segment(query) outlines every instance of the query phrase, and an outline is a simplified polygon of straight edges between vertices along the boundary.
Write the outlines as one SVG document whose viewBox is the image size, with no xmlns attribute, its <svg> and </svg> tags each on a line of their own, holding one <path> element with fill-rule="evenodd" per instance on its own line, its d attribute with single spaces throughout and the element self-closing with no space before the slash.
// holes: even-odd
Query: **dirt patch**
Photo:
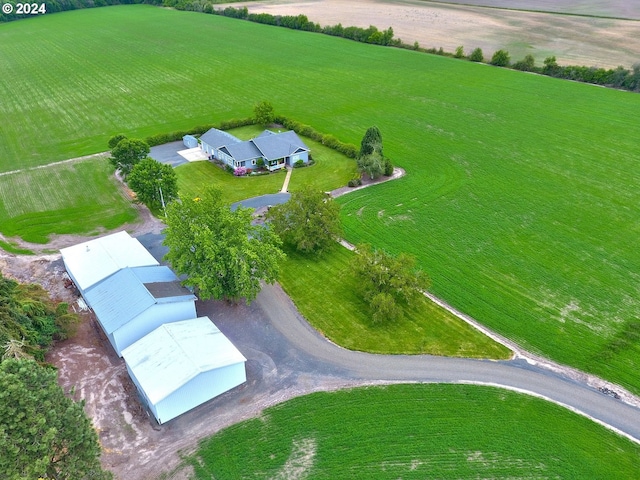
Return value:
<svg viewBox="0 0 640 480">
<path fill-rule="evenodd" d="M 366 28 L 372 24 L 383 30 L 392 26 L 395 38 L 401 38 L 406 44 L 412 44 L 416 41 L 424 48 L 441 48 L 453 53 L 458 46 L 463 45 L 468 55 L 476 46 L 483 50 L 485 57 L 490 57 L 497 49 L 507 49 L 510 53 L 513 62 L 532 54 L 540 66 L 546 56 L 555 55 L 560 64 L 594 66 L 614 68 L 620 65 L 628 68 L 640 60 L 640 22 L 632 20 L 622 20 L 587 17 L 426 2 L 416 0 L 392 1 L 363 0 L 356 2 L 345 0 L 274 0 L 268 1 L 228 4 L 236 8 L 246 6 L 251 13 L 269 13 L 273 15 L 292 15 L 305 14 L 310 20 L 325 26 L 340 23 L 344 26 L 356 26 Z M 228 5 L 220 5 L 216 8 L 223 8 Z"/>
</svg>

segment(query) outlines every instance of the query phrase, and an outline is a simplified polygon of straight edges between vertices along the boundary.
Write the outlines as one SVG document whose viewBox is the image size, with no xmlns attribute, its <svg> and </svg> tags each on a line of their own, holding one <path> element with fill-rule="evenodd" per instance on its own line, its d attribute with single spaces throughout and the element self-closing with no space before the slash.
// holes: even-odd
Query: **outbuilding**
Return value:
<svg viewBox="0 0 640 480">
<path fill-rule="evenodd" d="M 132 344 L 163 324 L 196 317 L 196 310 L 195 306 L 196 296 L 180 284 L 179 278 L 167 267 L 156 265 L 121 269 L 87 290 L 84 295 L 86 302 L 93 310 L 101 327 L 118 355 L 122 357 L 122 350 Z"/>
<path fill-rule="evenodd" d="M 85 242 L 60 250 L 65 267 L 69 275 L 83 296 L 88 289 L 123 268 L 144 266 L 159 265 L 158 261 L 145 249 L 139 241 L 133 238 L 126 231 L 122 231 Z"/>
<path fill-rule="evenodd" d="M 246 381 L 245 358 L 239 350 L 219 330 L 207 316 L 183 321 L 164 324 L 122 351 L 128 373 L 147 405 L 159 424 L 164 423 L 245 382 Z"/>
</svg>

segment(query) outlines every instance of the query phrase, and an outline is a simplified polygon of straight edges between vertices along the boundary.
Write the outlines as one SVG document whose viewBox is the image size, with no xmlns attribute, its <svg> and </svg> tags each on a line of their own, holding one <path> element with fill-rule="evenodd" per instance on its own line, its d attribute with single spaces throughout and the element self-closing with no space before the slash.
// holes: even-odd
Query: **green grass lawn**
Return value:
<svg viewBox="0 0 640 480">
<path fill-rule="evenodd" d="M 275 193 L 279 192 L 285 179 L 284 171 L 269 175 L 236 177 L 208 161 L 201 161 L 181 165 L 175 168 L 178 179 L 178 184 L 180 195 L 185 195 L 190 198 L 194 198 L 200 195 L 207 186 L 213 185 L 223 191 L 225 202 L 232 203 L 256 196 Z"/>
<path fill-rule="evenodd" d="M 367 242 L 393 252 L 411 252 L 433 279 L 432 291 L 462 311 L 534 351 L 612 380 L 640 393 L 640 344 L 638 337 L 640 250 L 636 246 L 640 225 L 640 116 L 640 95 L 433 56 L 212 16 L 139 5 L 75 11 L 0 25 L 0 126 L 0 169 L 5 171 L 104 150 L 109 136 L 122 132 L 133 138 L 251 115 L 254 104 L 268 99 L 279 113 L 357 145 L 368 126 L 377 125 L 383 134 L 385 154 L 408 172 L 405 178 L 341 197 L 348 241 Z"/>
<path fill-rule="evenodd" d="M 307 395 L 268 409 L 259 417 L 230 427 L 202 442 L 196 453 L 186 459 L 186 463 L 193 466 L 196 479 L 260 479 L 283 478 L 333 479 L 450 479 L 473 478 L 511 479 L 518 478 L 635 479 L 640 469 L 640 447 L 581 416 L 542 400 L 494 388 L 463 385 L 395 385 Z"/>
<path fill-rule="evenodd" d="M 288 251 L 279 280 L 284 289 L 291 296 L 299 310 L 312 325 L 332 341 L 349 349 L 379 353 L 429 354 L 467 357 L 505 359 L 510 357 L 511 352 L 427 299 L 422 298 L 406 307 L 402 319 L 384 324 L 376 324 L 371 321 L 368 305 L 357 293 L 357 280 L 350 266 L 354 253 L 341 246 L 337 245 L 321 256 L 310 256 Z"/>
<path fill-rule="evenodd" d="M 106 159 L 94 159 L 56 165 L 0 176 L 0 223 L 3 234 L 10 237 L 20 237 L 29 242 L 45 244 L 51 234 L 94 234 L 103 229 L 111 229 L 136 219 L 137 214 L 130 201 L 122 195 L 112 176 L 113 171 Z M 9 244 L 1 246 L 22 254 Z"/>
<path fill-rule="evenodd" d="M 175 169 L 178 176 L 180 193 L 195 197 L 207 185 L 213 184 L 222 190 L 226 199 L 231 203 L 256 196 L 279 192 L 284 182 L 284 171 L 268 175 L 237 177 L 208 162 L 194 162 L 187 164 L 183 164 Z M 299 189 L 307 185 L 325 191 L 329 191 L 346 185 L 355 174 L 357 170 L 355 161 L 311 139 L 305 137 L 301 138 L 310 149 L 315 164 L 308 167 L 294 169 L 289 185 L 289 191 Z M 243 140 L 254 138 L 265 129 L 260 126 L 253 125 L 229 130 L 231 134 Z"/>
</svg>

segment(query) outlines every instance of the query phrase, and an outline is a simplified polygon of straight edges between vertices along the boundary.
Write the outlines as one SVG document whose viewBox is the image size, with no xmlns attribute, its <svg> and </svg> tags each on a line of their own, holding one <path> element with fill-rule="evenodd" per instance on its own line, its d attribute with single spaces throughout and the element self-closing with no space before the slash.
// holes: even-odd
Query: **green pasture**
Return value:
<svg viewBox="0 0 640 480">
<path fill-rule="evenodd" d="M 203 188 L 212 184 L 223 190 L 225 198 L 229 203 L 261 195 L 280 192 L 285 179 L 284 170 L 268 175 L 237 177 L 214 165 L 210 162 L 193 162 L 188 164 L 184 164 L 176 168 L 180 192 L 188 196 L 196 197 Z M 293 169 L 289 185 L 289 191 L 308 185 L 324 191 L 329 191 L 346 185 L 351 178 L 355 175 L 357 170 L 355 161 L 311 139 L 305 137 L 301 138 L 310 149 L 314 165 L 307 167 Z M 247 140 L 260 134 L 265 129 L 260 126 L 253 125 L 229 130 L 231 134 L 243 140 Z"/>
<path fill-rule="evenodd" d="M 5 171 L 104 150 L 108 137 L 119 132 L 138 137 L 251 115 L 254 103 L 268 99 L 279 113 L 358 145 L 367 127 L 377 125 L 383 134 L 385 154 L 408 172 L 405 178 L 341 197 L 347 239 L 353 243 L 367 242 L 395 253 L 402 251 L 414 254 L 433 280 L 432 291 L 459 309 L 537 353 L 605 377 L 640 392 L 640 332 L 640 249 L 636 248 L 640 214 L 640 95 L 612 90 L 414 52 L 356 43 L 341 39 L 212 16 L 139 5 L 76 11 L 0 25 L 0 126 L 0 169 Z"/>
<path fill-rule="evenodd" d="M 112 168 L 105 158 L 101 158 L 48 166 L 0 176 L 0 222 L 2 234 L 9 237 L 19 237 L 28 242 L 46 244 L 51 233 L 62 234 L 96 234 L 101 231 L 115 228 L 127 222 L 135 220 L 137 213 L 128 199 L 123 196 L 112 175 Z M 27 253 L 10 244 L 1 244 L 2 247 L 16 253 Z"/>
<path fill-rule="evenodd" d="M 473 478 L 510 479 L 518 478 L 635 479 L 640 468 L 640 447 L 581 416 L 542 400 L 495 388 L 459 385 L 394 385 L 315 394 L 297 398 L 264 411 L 260 417 L 234 425 L 200 443 L 199 449 L 184 462 L 193 467 L 196 479 L 260 479 L 283 478 L 332 479 L 338 478 L 367 479 L 450 479 Z"/>
<path fill-rule="evenodd" d="M 371 321 L 367 304 L 357 293 L 357 280 L 350 266 L 354 253 L 341 246 L 337 245 L 321 256 L 308 256 L 288 250 L 279 280 L 282 286 L 295 302 L 297 308 L 314 327 L 332 341 L 349 349 L 386 354 L 428 354 L 480 358 L 508 359 L 511 355 L 510 351 L 427 299 L 422 298 L 405 307 L 403 319 L 383 324 L 376 324 Z"/>
</svg>

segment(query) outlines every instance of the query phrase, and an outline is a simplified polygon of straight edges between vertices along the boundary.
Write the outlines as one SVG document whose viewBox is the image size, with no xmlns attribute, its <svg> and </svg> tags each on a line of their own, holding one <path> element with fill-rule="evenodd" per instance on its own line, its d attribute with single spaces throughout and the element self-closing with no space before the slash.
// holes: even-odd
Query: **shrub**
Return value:
<svg viewBox="0 0 640 480">
<path fill-rule="evenodd" d="M 122 134 L 112 136 L 109 140 L 108 143 L 109 148 L 112 149 L 122 140 L 127 138 L 126 135 Z"/>
<path fill-rule="evenodd" d="M 225 164 L 225 167 L 224 167 L 226 171 L 230 173 L 234 173 L 234 168 L 227 164 Z"/>
<path fill-rule="evenodd" d="M 239 167 L 232 171 L 235 176 L 243 176 L 247 174 L 247 169 L 244 167 Z M 229 168 L 231 168 L 230 166 Z"/>
<path fill-rule="evenodd" d="M 509 53 L 505 50 L 500 49 L 494 53 L 490 62 L 493 66 L 506 67 L 510 65 L 510 57 Z"/>
<path fill-rule="evenodd" d="M 474 49 L 469 57 L 469 60 L 475 62 L 481 62 L 484 60 L 483 53 L 481 48 L 477 48 L 475 49 Z"/>
<path fill-rule="evenodd" d="M 533 56 L 529 54 L 524 57 L 524 59 L 520 61 L 515 63 L 513 66 L 514 69 L 524 71 L 534 71 L 535 69 L 535 60 Z"/>
<path fill-rule="evenodd" d="M 358 174 L 351 179 L 350 181 L 349 179 L 348 186 L 350 187 L 354 187 L 362 185 L 362 180 L 360 175 Z"/>
<path fill-rule="evenodd" d="M 259 168 L 264 168 L 265 165 L 264 160 L 263 158 L 258 158 L 256 162 L 256 166 Z"/>
<path fill-rule="evenodd" d="M 298 160 L 294 163 L 293 167 L 296 168 L 304 167 L 305 165 L 304 161 L 300 159 L 301 160 Z"/>
<path fill-rule="evenodd" d="M 385 159 L 384 172 L 384 174 L 385 176 L 389 176 L 393 175 L 394 168 L 393 165 L 389 159 Z"/>
</svg>

